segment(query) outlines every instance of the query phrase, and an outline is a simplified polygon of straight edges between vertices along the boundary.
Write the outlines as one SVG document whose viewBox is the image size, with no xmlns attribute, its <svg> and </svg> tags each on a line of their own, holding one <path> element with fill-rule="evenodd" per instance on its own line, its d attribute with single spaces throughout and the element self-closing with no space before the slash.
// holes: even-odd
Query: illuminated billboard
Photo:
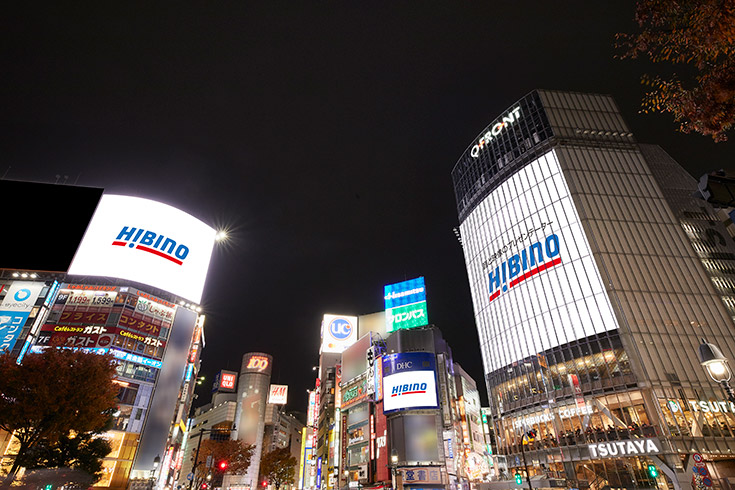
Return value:
<svg viewBox="0 0 735 490">
<path fill-rule="evenodd" d="M 267 403 L 273 404 L 284 405 L 287 403 L 288 387 L 287 385 L 275 385 L 271 384 L 270 386 L 269 395 Z"/>
<path fill-rule="evenodd" d="M 406 409 L 431 408 L 438 408 L 438 403 L 435 370 L 436 364 L 434 354 L 423 352 L 411 352 L 409 353 L 397 353 L 384 356 L 382 362 L 383 378 L 383 409 L 385 413 Z"/>
<path fill-rule="evenodd" d="M 222 370 L 216 375 L 213 391 L 224 393 L 236 393 L 237 379 L 238 373 L 233 371 Z"/>
<path fill-rule="evenodd" d="M 424 276 L 413 279 L 384 286 L 384 296 L 386 315 L 386 329 L 388 333 L 401 329 L 406 329 L 428 325 L 428 317 Z"/>
<path fill-rule="evenodd" d="M 353 316 L 349 316 L 325 314 L 323 318 L 321 335 L 322 341 L 320 353 L 341 353 L 348 347 L 357 341 L 357 317 Z"/>
<path fill-rule="evenodd" d="M 45 285 L 43 282 L 14 281 L 6 294 L 4 299 L 0 305 L 0 353 L 5 352 L 11 352 L 32 310 L 41 291 Z"/>
<path fill-rule="evenodd" d="M 552 150 L 519 170 L 500 185 L 479 204 L 460 225 L 483 359 L 488 373 L 559 345 L 617 328 L 616 320 L 556 153 Z"/>
<path fill-rule="evenodd" d="M 165 204 L 141 198 L 115 195 L 103 195 L 68 271 L 72 275 L 112 277 L 129 280 L 156 287 L 191 301 L 200 302 L 215 239 L 215 230 L 196 218 L 180 210 Z"/>
</svg>

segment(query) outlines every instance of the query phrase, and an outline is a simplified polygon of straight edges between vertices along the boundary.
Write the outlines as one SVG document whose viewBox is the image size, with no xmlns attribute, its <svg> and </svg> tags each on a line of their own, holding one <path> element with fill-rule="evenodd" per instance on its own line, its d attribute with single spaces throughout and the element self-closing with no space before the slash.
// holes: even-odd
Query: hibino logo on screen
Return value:
<svg viewBox="0 0 735 490">
<path fill-rule="evenodd" d="M 526 249 L 512 256 L 488 274 L 489 282 L 489 301 L 496 299 L 500 294 L 515 286 L 525 280 L 543 271 L 561 263 L 559 237 L 555 234 L 551 234 L 541 241 L 533 243 Z"/>
<path fill-rule="evenodd" d="M 427 389 L 427 383 L 414 383 L 412 384 L 406 384 L 394 386 L 391 391 L 391 397 L 413 394 L 425 394 Z"/>
<path fill-rule="evenodd" d="M 139 228 L 124 226 L 111 245 L 133 248 L 147 252 L 170 261 L 181 266 L 189 253 L 189 248 L 182 244 L 177 244 L 177 242 L 170 238 L 157 233 Z"/>
</svg>

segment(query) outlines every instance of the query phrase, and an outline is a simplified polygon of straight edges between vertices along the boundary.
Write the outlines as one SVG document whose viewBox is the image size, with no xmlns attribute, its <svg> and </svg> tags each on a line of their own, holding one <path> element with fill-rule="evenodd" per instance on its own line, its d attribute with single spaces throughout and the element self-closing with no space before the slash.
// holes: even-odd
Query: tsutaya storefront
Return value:
<svg viewBox="0 0 735 490">
<path fill-rule="evenodd" d="M 719 387 L 708 378 L 697 357 L 701 336 L 716 344 L 731 360 L 735 355 L 735 325 L 696 250 L 665 199 L 648 162 L 609 96 L 543 91 L 532 92 L 508 108 L 472 141 L 452 171 L 463 247 L 488 392 L 489 405 L 499 456 L 504 456 L 509 469 L 497 489 L 513 487 L 515 473 L 531 477 L 534 487 L 609 488 L 690 488 L 694 453 L 702 460 L 701 484 L 723 487 L 735 471 L 734 406 L 723 402 Z"/>
</svg>

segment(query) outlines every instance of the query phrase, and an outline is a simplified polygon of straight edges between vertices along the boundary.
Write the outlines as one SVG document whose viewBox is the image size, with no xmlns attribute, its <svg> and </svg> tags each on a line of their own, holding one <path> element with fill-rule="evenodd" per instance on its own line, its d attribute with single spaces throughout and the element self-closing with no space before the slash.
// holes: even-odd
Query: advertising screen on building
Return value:
<svg viewBox="0 0 735 490">
<path fill-rule="evenodd" d="M 191 301 L 200 302 L 214 244 L 215 230 L 191 215 L 165 204 L 141 198 L 115 195 L 103 195 L 68 271 L 72 275 L 112 277 L 129 280 L 156 287 Z"/>
<path fill-rule="evenodd" d="M 357 341 L 357 317 L 340 315 L 325 314 L 323 318 L 321 335 L 322 341 L 320 352 L 335 353 L 342 353 L 348 347 Z"/>
<path fill-rule="evenodd" d="M 617 328 L 617 323 L 557 157 L 555 151 L 551 151 L 520 169 L 485 198 L 460 225 L 486 374 L 559 345 Z"/>
<path fill-rule="evenodd" d="M 386 329 L 388 333 L 392 332 L 399 329 L 406 329 L 428 325 L 428 317 L 426 299 L 425 281 L 423 277 L 419 277 L 414 279 L 394 284 L 384 286 L 384 296 L 386 315 Z"/>
<path fill-rule="evenodd" d="M 436 363 L 433 353 L 417 352 L 392 354 L 383 357 L 383 380 L 384 412 L 387 413 L 403 409 L 438 408 L 435 368 Z"/>
<path fill-rule="evenodd" d="M 273 404 L 284 405 L 287 403 L 288 387 L 287 385 L 275 385 L 271 384 L 270 387 L 268 401 L 267 403 Z"/>
</svg>

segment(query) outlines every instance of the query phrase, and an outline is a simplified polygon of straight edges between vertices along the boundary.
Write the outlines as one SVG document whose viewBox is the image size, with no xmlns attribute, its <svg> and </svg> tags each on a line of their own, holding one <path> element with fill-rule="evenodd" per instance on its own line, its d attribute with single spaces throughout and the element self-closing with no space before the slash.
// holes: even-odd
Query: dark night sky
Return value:
<svg viewBox="0 0 735 490">
<path fill-rule="evenodd" d="M 235 239 L 215 254 L 205 290 L 207 341 L 202 368 L 208 379 L 198 403 L 208 400 L 209 381 L 220 368 L 238 369 L 242 353 L 258 349 L 275 355 L 274 381 L 291 385 L 290 409 L 303 409 L 317 358 L 321 315 L 327 312 L 362 314 L 382 310 L 382 285 L 421 275 L 426 276 L 430 319 L 442 329 L 458 361 L 484 386 L 468 284 L 460 247 L 452 231 L 457 222 L 450 172 L 458 157 L 487 123 L 534 87 L 613 94 L 639 141 L 660 144 L 695 176 L 731 164 L 732 143 L 715 144 L 705 137 L 677 133 L 669 117 L 638 115 L 644 62 L 614 60 L 613 34 L 633 29 L 633 2 L 563 2 L 334 2 L 309 5 L 305 2 L 202 2 L 191 9 L 178 2 L 35 5 L 35 10 L 7 11 L 0 20 L 2 44 L 0 174 L 12 179 L 49 182 L 67 174 L 70 182 L 171 203 L 211 224 L 231 227 Z M 70 202 L 57 209 L 58 219 L 75 210 Z"/>
</svg>

